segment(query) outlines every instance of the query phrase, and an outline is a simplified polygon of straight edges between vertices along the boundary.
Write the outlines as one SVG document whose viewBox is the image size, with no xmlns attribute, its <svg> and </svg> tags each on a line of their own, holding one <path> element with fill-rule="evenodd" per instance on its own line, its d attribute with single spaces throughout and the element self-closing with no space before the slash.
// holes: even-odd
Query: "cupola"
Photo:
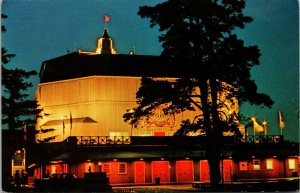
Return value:
<svg viewBox="0 0 300 193">
<path fill-rule="evenodd" d="M 107 28 L 104 28 L 103 35 L 99 38 L 97 42 L 96 53 L 99 54 L 116 54 L 116 50 L 113 47 L 113 41 L 108 34 L 108 32 Z"/>
</svg>

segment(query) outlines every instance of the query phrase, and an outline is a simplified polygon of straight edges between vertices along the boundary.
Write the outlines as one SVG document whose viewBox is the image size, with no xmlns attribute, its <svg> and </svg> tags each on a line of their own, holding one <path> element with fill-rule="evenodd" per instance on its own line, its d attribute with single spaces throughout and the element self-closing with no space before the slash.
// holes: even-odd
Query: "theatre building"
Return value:
<svg viewBox="0 0 300 193">
<path fill-rule="evenodd" d="M 129 54 L 118 54 L 113 45 L 113 41 L 109 34 L 106 28 L 101 36 L 97 41 L 95 51 L 78 51 L 42 62 L 40 73 L 40 82 L 36 91 L 36 99 L 43 109 L 42 118 L 37 120 L 36 130 L 40 132 L 36 136 L 37 141 L 53 138 L 43 146 L 51 150 L 51 156 L 46 156 L 47 160 L 42 163 L 32 163 L 30 166 L 36 178 L 41 178 L 48 170 L 50 174 L 57 173 L 70 172 L 83 179 L 85 173 L 103 171 L 108 175 L 110 184 L 142 183 L 154 183 L 158 178 L 163 183 L 203 181 L 209 181 L 209 169 L 206 157 L 206 137 L 197 134 L 186 136 L 173 136 L 180 126 L 182 120 L 188 119 L 193 120 L 200 112 L 194 110 L 172 115 L 166 115 L 161 107 L 156 108 L 150 118 L 140 120 L 136 128 L 123 120 L 123 115 L 136 107 L 136 93 L 139 89 L 142 77 L 153 77 L 172 81 L 179 77 L 187 77 L 194 74 L 195 70 L 169 64 L 161 56 L 152 56 L 138 55 L 133 52 Z M 250 136 L 242 142 L 236 142 L 234 136 L 228 134 L 225 138 L 225 143 L 220 164 L 220 170 L 224 181 L 253 178 L 289 177 L 298 175 L 298 145 L 284 142 L 283 136 Z M 235 100 L 228 103 L 230 111 L 238 112 L 238 102 Z M 50 132 L 41 132 L 47 129 L 55 129 Z M 221 92 L 221 96 L 227 94 Z"/>
</svg>

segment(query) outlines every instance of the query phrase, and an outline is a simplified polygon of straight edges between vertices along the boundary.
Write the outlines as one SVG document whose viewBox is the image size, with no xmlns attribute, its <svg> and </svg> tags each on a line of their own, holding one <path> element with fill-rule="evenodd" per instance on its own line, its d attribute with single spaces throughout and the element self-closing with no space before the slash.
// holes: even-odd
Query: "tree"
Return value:
<svg viewBox="0 0 300 193">
<path fill-rule="evenodd" d="M 138 14 L 143 18 L 150 18 L 151 27 L 158 25 L 161 33 L 158 40 L 162 43 L 163 49 L 162 56 L 168 60 L 174 67 L 181 66 L 194 72 L 190 77 L 180 77 L 174 82 L 152 78 L 143 77 L 141 85 L 137 94 L 137 100 L 138 106 L 131 112 L 126 113 L 124 116 L 125 121 L 129 121 L 133 124 L 137 124 L 140 118 L 149 116 L 155 108 L 163 104 L 167 104 L 164 109 L 164 113 L 178 113 L 187 110 L 198 110 L 201 112 L 194 121 L 188 120 L 184 121 L 180 130 L 182 134 L 187 130 L 200 130 L 204 131 L 207 139 L 207 157 L 210 168 L 211 185 L 216 188 L 220 180 L 220 175 L 219 164 L 221 151 L 223 144 L 223 131 L 233 131 L 236 135 L 240 135 L 237 128 L 239 126 L 235 119 L 239 115 L 236 113 L 227 113 L 223 111 L 226 107 L 225 101 L 232 102 L 237 98 L 240 104 L 246 101 L 250 102 L 251 104 L 272 107 L 273 101 L 266 94 L 258 93 L 255 81 L 251 79 L 250 69 L 254 66 L 259 64 L 259 58 L 260 54 L 257 46 L 245 46 L 243 40 L 240 40 L 234 32 L 235 28 L 244 28 L 244 25 L 251 22 L 252 18 L 244 15 L 242 12 L 246 3 L 242 0 L 169 0 L 153 7 L 145 6 L 140 7 Z M 225 100 L 221 100 L 225 97 L 221 93 L 226 93 Z"/>
<path fill-rule="evenodd" d="M 8 67 L 7 66 L 11 60 L 16 55 L 8 53 L 8 50 L 3 47 L 1 49 L 2 59 L 2 63 L 1 67 L 2 73 L 2 125 L 5 130 L 2 130 L 3 135 L 2 140 L 3 149 L 2 154 L 3 160 L 3 178 L 4 180 L 10 175 L 11 169 L 11 161 L 12 157 L 16 150 L 25 147 L 30 147 L 29 143 L 30 144 L 34 143 L 35 139 L 35 120 L 42 109 L 39 109 L 36 101 L 28 99 L 29 95 L 26 91 L 34 85 L 26 80 L 32 76 L 34 76 L 38 73 L 35 71 L 28 71 L 21 69 L 17 68 L 13 69 Z M 3 33 L 7 31 L 4 25 L 1 25 L 1 32 Z M 1 14 L 1 19 L 6 19 L 7 15 Z M 6 180 L 2 182 L 5 185 Z"/>
</svg>

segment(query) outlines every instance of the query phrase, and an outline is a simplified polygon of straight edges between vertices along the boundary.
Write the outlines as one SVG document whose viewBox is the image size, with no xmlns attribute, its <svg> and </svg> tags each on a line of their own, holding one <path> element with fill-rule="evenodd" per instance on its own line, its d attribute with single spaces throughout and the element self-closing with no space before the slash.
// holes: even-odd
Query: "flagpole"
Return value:
<svg viewBox="0 0 300 193">
<path fill-rule="evenodd" d="M 64 137 L 65 129 L 64 117 L 63 119 L 63 132 L 62 130 L 63 134 L 62 137 L 62 141 L 64 141 Z"/>
<path fill-rule="evenodd" d="M 255 138 L 255 124 L 254 126 L 255 122 L 255 117 L 252 117 L 251 119 L 253 123 L 253 134 Z"/>
<path fill-rule="evenodd" d="M 70 109 L 70 135 L 71 137 L 72 125 L 72 114 Z"/>
</svg>

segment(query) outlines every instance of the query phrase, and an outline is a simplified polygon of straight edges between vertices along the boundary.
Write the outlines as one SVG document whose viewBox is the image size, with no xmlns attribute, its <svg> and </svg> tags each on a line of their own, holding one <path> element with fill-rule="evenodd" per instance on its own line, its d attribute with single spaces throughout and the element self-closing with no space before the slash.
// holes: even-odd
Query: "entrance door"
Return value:
<svg viewBox="0 0 300 193">
<path fill-rule="evenodd" d="M 201 160 L 200 163 L 200 180 L 203 182 L 207 181 L 206 182 L 210 181 L 209 167 L 208 162 L 207 160 Z"/>
<path fill-rule="evenodd" d="M 224 181 L 231 181 L 232 169 L 232 160 L 223 160 L 223 168 L 224 166 L 223 171 L 223 175 Z"/>
<path fill-rule="evenodd" d="M 134 166 L 135 168 L 135 183 L 145 183 L 145 162 L 135 162 Z"/>
<path fill-rule="evenodd" d="M 152 181 L 155 182 L 155 178 L 160 178 L 160 182 L 170 182 L 169 164 L 169 162 L 167 161 L 153 161 L 152 164 Z"/>
<path fill-rule="evenodd" d="M 176 161 L 176 170 L 177 178 L 177 182 L 189 182 L 194 181 L 193 168 L 193 162 L 191 161 Z"/>
</svg>

